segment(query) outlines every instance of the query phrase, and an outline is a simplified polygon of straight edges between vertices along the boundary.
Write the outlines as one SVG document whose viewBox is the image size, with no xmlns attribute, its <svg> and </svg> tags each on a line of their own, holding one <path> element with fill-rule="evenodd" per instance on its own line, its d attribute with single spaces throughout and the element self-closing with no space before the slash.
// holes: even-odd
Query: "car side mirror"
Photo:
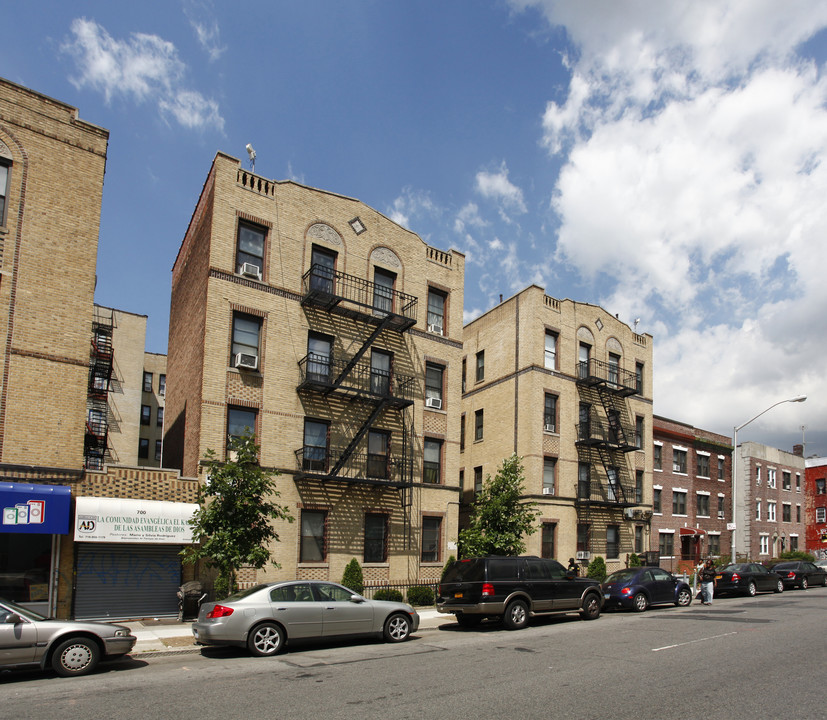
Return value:
<svg viewBox="0 0 827 720">
<path fill-rule="evenodd" d="M 350 601 L 354 603 L 362 603 L 366 601 L 366 600 L 363 596 L 356 594 L 352 594 L 350 598 Z"/>
<path fill-rule="evenodd" d="M 7 615 L 4 622 L 10 624 L 19 624 L 23 622 L 22 618 L 16 613 L 11 612 Z"/>
</svg>

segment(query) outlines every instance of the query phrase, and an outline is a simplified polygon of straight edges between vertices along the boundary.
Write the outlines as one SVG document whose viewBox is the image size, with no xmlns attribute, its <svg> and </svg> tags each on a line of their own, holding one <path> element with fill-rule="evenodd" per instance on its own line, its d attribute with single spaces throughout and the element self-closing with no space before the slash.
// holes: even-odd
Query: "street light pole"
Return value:
<svg viewBox="0 0 827 720">
<path fill-rule="evenodd" d="M 730 563 L 736 563 L 736 555 L 737 499 L 736 487 L 737 489 L 737 461 L 738 455 L 737 432 L 745 427 L 764 414 L 778 405 L 790 402 L 803 402 L 807 399 L 806 395 L 800 395 L 796 397 L 776 402 L 749 420 L 733 429 L 733 450 L 732 473 L 732 523 L 731 556 Z M 749 512 L 746 508 L 744 512 Z"/>
</svg>

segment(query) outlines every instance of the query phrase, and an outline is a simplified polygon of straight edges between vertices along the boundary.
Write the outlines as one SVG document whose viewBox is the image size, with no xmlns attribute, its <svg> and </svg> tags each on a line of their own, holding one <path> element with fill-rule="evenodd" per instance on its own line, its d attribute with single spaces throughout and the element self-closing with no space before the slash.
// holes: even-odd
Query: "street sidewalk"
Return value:
<svg viewBox="0 0 827 720">
<path fill-rule="evenodd" d="M 194 644 L 191 629 L 191 621 L 179 622 L 173 619 L 145 619 L 140 621 L 122 622 L 117 623 L 130 628 L 132 632 L 138 639 L 130 654 L 134 656 L 146 653 L 166 653 L 170 652 L 183 653 L 188 652 L 192 653 L 200 651 L 200 646 Z M 452 616 L 439 613 L 435 608 L 417 608 L 420 619 L 420 630 L 433 629 L 442 624 L 455 622 Z"/>
</svg>

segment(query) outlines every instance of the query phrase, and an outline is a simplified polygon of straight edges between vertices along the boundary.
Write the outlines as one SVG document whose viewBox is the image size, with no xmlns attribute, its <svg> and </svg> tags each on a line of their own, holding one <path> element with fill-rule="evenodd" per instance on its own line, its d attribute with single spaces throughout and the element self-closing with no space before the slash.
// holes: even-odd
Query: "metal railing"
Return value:
<svg viewBox="0 0 827 720">
<path fill-rule="evenodd" d="M 349 363 L 348 359 L 332 358 L 322 355 L 310 353 L 299 361 L 301 386 L 311 386 L 324 390 L 339 387 L 344 390 L 379 398 L 395 399 L 412 402 L 419 393 L 419 387 L 415 377 L 401 375 L 393 372 L 372 367 L 369 361 L 361 362 L 353 366 L 337 387 L 335 383 Z"/>
<path fill-rule="evenodd" d="M 634 394 L 638 392 L 638 383 L 636 374 L 621 368 L 616 364 L 594 359 L 578 363 L 577 373 L 578 381 L 587 384 L 601 384 L 608 388 L 624 394 Z"/>
<path fill-rule="evenodd" d="M 326 448 L 306 445 L 294 452 L 300 477 L 318 477 L 322 479 L 334 479 L 380 485 L 388 485 L 398 487 L 409 484 L 412 480 L 413 460 L 409 457 L 403 457 L 402 452 L 379 455 L 366 452 L 353 452 L 334 477 L 329 474 L 339 458 L 343 455 L 345 448 L 341 447 Z"/>
</svg>

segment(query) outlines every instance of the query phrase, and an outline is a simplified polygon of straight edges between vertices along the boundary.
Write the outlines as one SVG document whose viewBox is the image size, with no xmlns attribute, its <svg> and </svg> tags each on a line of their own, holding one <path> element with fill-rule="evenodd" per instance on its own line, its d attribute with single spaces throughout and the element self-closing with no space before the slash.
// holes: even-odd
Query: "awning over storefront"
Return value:
<svg viewBox="0 0 827 720">
<path fill-rule="evenodd" d="M 682 527 L 683 528 L 679 528 L 679 532 L 680 536 L 700 536 L 705 535 L 705 531 L 703 529 Z"/>
<path fill-rule="evenodd" d="M 71 488 L 67 486 L 13 483 L 4 482 L 0 484 L 0 508 L 2 508 L 2 522 L 0 532 L 6 533 L 69 534 L 71 502 Z"/>
<path fill-rule="evenodd" d="M 197 504 L 147 500 L 92 497 L 77 497 L 76 504 L 74 539 L 79 542 L 137 543 L 150 544 L 192 544 L 192 529 L 188 522 L 198 508 Z"/>
</svg>

